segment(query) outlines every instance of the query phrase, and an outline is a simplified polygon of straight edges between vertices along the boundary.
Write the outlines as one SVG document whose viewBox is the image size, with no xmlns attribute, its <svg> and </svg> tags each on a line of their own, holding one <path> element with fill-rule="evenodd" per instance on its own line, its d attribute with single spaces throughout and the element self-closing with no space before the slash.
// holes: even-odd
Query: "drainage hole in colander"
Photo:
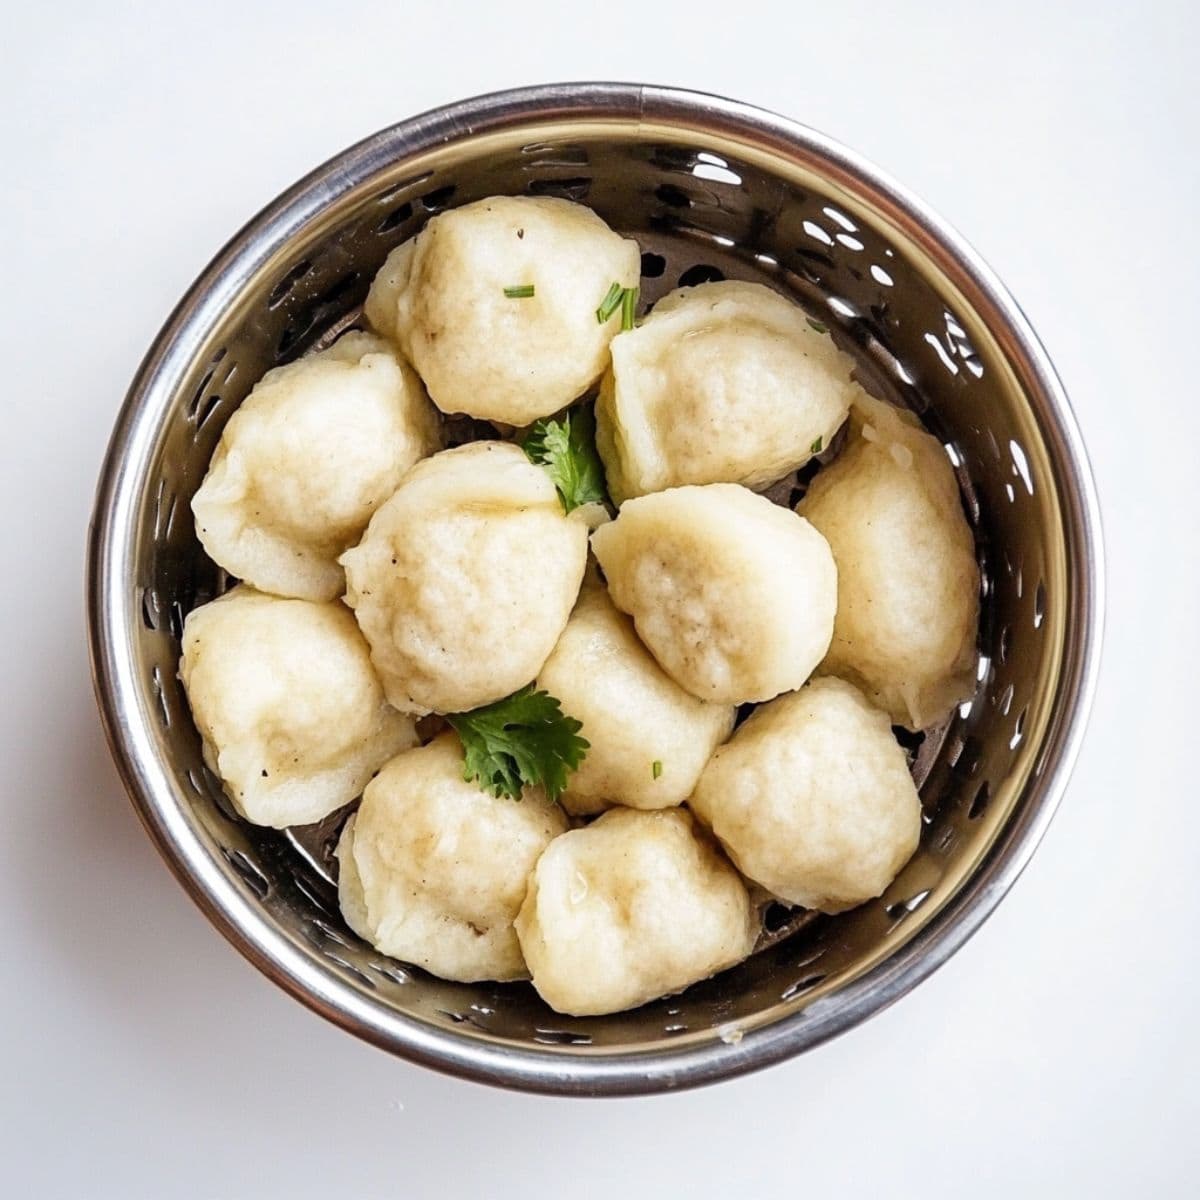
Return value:
<svg viewBox="0 0 1200 1200">
<path fill-rule="evenodd" d="M 395 984 L 403 985 L 411 982 L 412 976 L 401 967 L 394 963 L 373 960 L 369 964 L 372 970 Z"/>
<path fill-rule="evenodd" d="M 655 196 L 660 202 L 674 208 L 690 208 L 692 201 L 688 194 L 676 185 L 668 183 L 662 183 L 655 189 Z"/>
<path fill-rule="evenodd" d="M 925 731 L 912 731 L 902 726 L 892 725 L 892 731 L 897 741 L 905 751 L 911 764 L 917 753 L 925 740 Z"/>
<path fill-rule="evenodd" d="M 310 260 L 304 259 L 289 270 L 280 280 L 269 294 L 267 304 L 268 309 L 275 309 L 287 298 L 298 282 L 312 271 L 313 265 Z"/>
<path fill-rule="evenodd" d="M 990 784 L 985 780 L 980 786 L 973 799 L 968 812 L 968 819 L 977 820 L 984 814 L 990 801 Z"/>
<path fill-rule="evenodd" d="M 726 278 L 725 274 L 718 268 L 710 264 L 696 264 L 686 270 L 679 276 L 677 286 L 682 287 L 690 287 L 709 282 L 719 282 Z"/>
<path fill-rule="evenodd" d="M 589 195 L 592 182 L 591 177 L 580 177 L 557 179 L 533 179 L 528 182 L 527 191 L 533 196 L 549 196 L 581 202 Z"/>
<path fill-rule="evenodd" d="M 885 906 L 884 911 L 891 920 L 898 921 L 910 915 L 923 905 L 932 893 L 932 889 L 924 889 L 907 898 Z"/>
<path fill-rule="evenodd" d="M 430 212 L 437 212 L 445 208 L 456 192 L 456 185 L 450 184 L 433 190 L 420 197 L 419 202 L 424 210 Z"/>
<path fill-rule="evenodd" d="M 164 688 L 164 677 L 161 667 L 156 664 L 153 668 L 151 674 L 153 687 L 158 701 L 164 729 L 170 730 L 172 723 L 172 719 Z"/>
<path fill-rule="evenodd" d="M 385 234 L 410 220 L 413 215 L 413 205 L 409 202 L 405 202 L 394 209 L 388 214 L 383 219 L 376 227 L 376 234 Z"/>
<path fill-rule="evenodd" d="M 151 589 L 147 588 L 142 590 L 142 617 L 144 626 L 150 631 L 158 631 L 160 627 L 159 620 L 157 594 Z"/>
<path fill-rule="evenodd" d="M 326 952 L 325 957 L 331 962 L 335 964 L 364 983 L 370 989 L 375 990 L 377 985 L 374 979 L 360 968 L 338 955 Z"/>
<path fill-rule="evenodd" d="M 822 972 L 804 977 L 786 987 L 779 996 L 782 1001 L 790 1001 L 820 985 L 828 976 Z"/>
<path fill-rule="evenodd" d="M 590 1035 L 564 1030 L 536 1028 L 532 1041 L 544 1044 L 571 1045 L 589 1045 L 592 1041 Z"/>
<path fill-rule="evenodd" d="M 777 901 L 773 901 L 767 906 L 762 915 L 762 924 L 767 933 L 777 933 L 788 925 L 794 915 L 794 910 Z"/>
<path fill-rule="evenodd" d="M 270 882 L 258 867 L 240 850 L 225 850 L 225 857 L 229 863 L 260 900 L 264 900 L 270 892 Z"/>
<path fill-rule="evenodd" d="M 345 947 L 349 947 L 349 944 L 339 931 L 327 921 L 321 918 L 313 918 L 311 921 L 312 926 L 319 930 L 328 940 Z"/>
<path fill-rule="evenodd" d="M 399 182 L 381 194 L 377 199 L 378 205 L 383 206 L 401 194 L 413 189 L 429 180 L 432 176 L 432 171 L 427 171 L 418 175 L 410 177 Z"/>
<path fill-rule="evenodd" d="M 648 251 L 641 255 L 641 275 L 645 278 L 659 278 L 664 274 L 666 267 L 666 259 L 663 255 Z"/>
<path fill-rule="evenodd" d="M 1023 735 L 1024 725 L 1027 713 L 1027 709 L 1023 709 L 1017 718 L 1014 726 L 1014 730 L 1009 742 L 1010 749 L 1016 749 L 1023 739 Z"/>
</svg>

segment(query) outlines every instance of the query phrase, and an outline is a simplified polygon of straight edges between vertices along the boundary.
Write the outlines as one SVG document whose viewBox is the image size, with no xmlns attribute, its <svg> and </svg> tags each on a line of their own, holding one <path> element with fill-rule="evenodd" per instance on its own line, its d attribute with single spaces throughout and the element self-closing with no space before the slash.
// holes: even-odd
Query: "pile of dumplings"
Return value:
<svg viewBox="0 0 1200 1200">
<path fill-rule="evenodd" d="M 349 928 L 383 953 L 457 981 L 529 979 L 552 1009 L 575 1016 L 616 1012 L 680 990 L 750 955 L 767 898 L 832 914 L 879 896 L 915 851 L 921 826 L 919 798 L 893 725 L 922 730 L 973 692 L 979 585 L 974 545 L 944 448 L 910 415 L 867 395 L 852 377 L 853 360 L 792 301 L 761 285 L 723 280 L 674 290 L 637 323 L 602 311 L 606 294 L 638 286 L 641 252 L 585 207 L 559 199 L 494 197 L 440 214 L 386 259 L 364 306 L 370 330 L 345 333 L 331 347 L 266 373 L 228 423 L 191 508 L 205 552 L 241 583 L 186 617 L 180 670 L 207 762 L 246 821 L 278 828 L 317 822 L 358 800 L 337 842 L 340 905 Z M 486 706 L 531 685 L 556 697 L 590 746 L 555 803 L 536 785 L 514 801 L 465 778 L 463 744 L 441 717 Z M 566 510 L 551 475 L 520 448 L 527 426 L 591 400 L 610 502 Z M 793 512 L 760 492 L 830 449 L 840 439 Z M 495 436 L 443 449 L 446 413 L 493 423 Z"/>
</svg>

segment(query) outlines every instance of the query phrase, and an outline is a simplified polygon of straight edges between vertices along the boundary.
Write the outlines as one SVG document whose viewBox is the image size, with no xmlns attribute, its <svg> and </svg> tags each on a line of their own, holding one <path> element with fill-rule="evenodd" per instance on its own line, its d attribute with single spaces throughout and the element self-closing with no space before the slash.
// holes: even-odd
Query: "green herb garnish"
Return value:
<svg viewBox="0 0 1200 1200">
<path fill-rule="evenodd" d="M 535 293 L 535 284 L 524 284 L 522 285 L 507 286 L 503 289 L 505 297 L 511 299 L 521 299 L 534 297 Z"/>
<path fill-rule="evenodd" d="M 535 691 L 531 684 L 508 697 L 470 712 L 449 715 L 445 718 L 458 734 L 464 748 L 464 780 L 477 781 L 482 789 L 494 795 L 520 799 L 523 787 L 540 784 L 553 802 L 566 787 L 568 776 L 580 765 L 590 745 L 579 733 L 581 722 L 563 713 L 558 699 L 544 691 Z"/>
<path fill-rule="evenodd" d="M 636 308 L 640 292 L 637 286 L 627 288 L 613 281 L 596 313 L 598 323 L 605 324 L 620 308 L 622 332 L 634 329 Z"/>
<path fill-rule="evenodd" d="M 619 283 L 614 281 L 611 286 L 600 306 L 596 311 L 597 322 L 603 324 L 614 314 L 621 303 L 623 294 L 625 289 Z"/>
<path fill-rule="evenodd" d="M 622 297 L 621 318 L 621 328 L 623 332 L 632 330 L 635 326 L 635 314 L 640 288 L 634 287 L 625 289 Z"/>
<path fill-rule="evenodd" d="M 828 332 L 827 326 L 811 317 L 806 317 L 806 321 L 810 327 L 820 334 L 824 334 Z"/>
<path fill-rule="evenodd" d="M 591 406 L 582 406 L 564 413 L 560 419 L 542 419 L 535 423 L 521 444 L 528 458 L 548 472 L 559 493 L 564 509 L 567 513 L 584 504 L 606 499 L 603 468 L 595 447 L 595 419 Z"/>
<path fill-rule="evenodd" d="M 661 760 L 655 760 L 652 764 L 652 776 L 656 781 L 662 775 L 663 767 Z"/>
<path fill-rule="evenodd" d="M 821 452 L 823 445 L 823 436 L 818 436 L 812 443 L 810 447 L 810 452 L 815 455 Z"/>
</svg>

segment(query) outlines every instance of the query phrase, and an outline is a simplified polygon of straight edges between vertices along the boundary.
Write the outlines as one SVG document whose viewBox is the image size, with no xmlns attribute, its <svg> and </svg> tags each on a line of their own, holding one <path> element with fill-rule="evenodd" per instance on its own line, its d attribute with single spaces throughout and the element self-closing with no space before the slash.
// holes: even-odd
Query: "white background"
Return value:
<svg viewBox="0 0 1200 1200">
<path fill-rule="evenodd" d="M 495 0 L 472 11 L 446 2 L 70 4 L 6 4 L 0 66 L 3 393 L 3 614 L 3 974 L 0 984 L 0 1176 L 7 1196 L 107 1198 L 495 1197 L 1052 1196 L 1194 1196 L 1200 1156 L 1197 1053 L 1200 823 L 1195 773 L 1200 399 L 1188 367 L 1200 335 L 1197 14 L 1194 4 L 740 3 L 532 4 Z M 758 1076 L 667 1099 L 571 1102 L 525 1097 L 452 1081 L 390 1058 L 327 1025 L 268 984 L 208 927 L 150 848 L 116 780 L 94 714 L 84 642 L 82 563 L 91 492 L 112 420 L 139 358 L 174 302 L 225 237 L 287 184 L 353 140 L 418 110 L 493 88 L 565 78 L 617 78 L 681 84 L 739 97 L 799 118 L 864 152 L 926 198 L 977 246 L 1025 306 L 1071 390 L 1100 482 L 1110 557 L 1110 608 L 1104 676 L 1090 735 L 1063 809 L 1029 870 L 986 928 L 945 968 L 892 1010 L 829 1046 Z"/>
</svg>

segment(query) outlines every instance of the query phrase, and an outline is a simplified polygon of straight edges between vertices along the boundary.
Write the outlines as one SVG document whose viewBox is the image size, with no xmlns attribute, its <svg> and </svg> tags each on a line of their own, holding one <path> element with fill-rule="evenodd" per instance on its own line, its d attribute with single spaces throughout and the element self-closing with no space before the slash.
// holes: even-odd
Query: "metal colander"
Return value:
<svg viewBox="0 0 1200 1200">
<path fill-rule="evenodd" d="M 95 684 L 114 755 L 146 827 L 177 876 L 220 930 L 266 974 L 324 1016 L 386 1049 L 445 1071 L 529 1090 L 582 1094 L 650 1092 L 699 1084 L 776 1062 L 844 1030 L 893 1001 L 940 965 L 984 920 L 1024 866 L 1051 817 L 1076 753 L 1096 675 L 1103 582 L 1095 489 L 1066 396 L 1028 323 L 1001 285 L 958 236 L 915 199 L 844 148 L 801 126 L 739 103 L 665 88 L 596 84 L 540 87 L 486 96 L 411 119 L 363 141 L 305 178 L 244 228 L 207 269 L 174 312 L 143 363 L 118 420 L 100 483 L 90 543 L 89 599 Z M 290 835 L 238 821 L 206 766 L 176 673 L 183 616 L 227 585 L 196 540 L 189 507 L 225 422 L 264 371 L 303 353 L 354 321 L 371 279 L 389 251 L 440 210 L 498 193 L 563 196 L 586 203 L 643 246 L 644 302 L 680 284 L 722 277 L 762 280 L 793 294 L 856 356 L 867 388 L 914 409 L 947 447 L 977 539 L 983 590 L 976 693 L 941 729 L 909 741 L 926 821 L 918 852 L 880 899 L 833 918 L 767 910 L 761 948 L 746 962 L 682 993 L 618 1015 L 578 1020 L 553 1013 L 527 984 L 454 984 L 382 957 L 348 931 L 337 910 L 331 856 L 338 820 Z M 771 494 L 790 501 L 805 485 L 800 476 Z"/>
</svg>

